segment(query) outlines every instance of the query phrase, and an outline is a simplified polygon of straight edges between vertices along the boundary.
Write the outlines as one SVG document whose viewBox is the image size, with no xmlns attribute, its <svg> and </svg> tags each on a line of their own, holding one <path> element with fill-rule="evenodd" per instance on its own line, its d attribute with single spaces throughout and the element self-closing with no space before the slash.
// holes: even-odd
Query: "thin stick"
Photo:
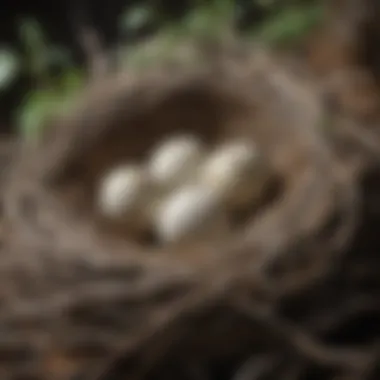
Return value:
<svg viewBox="0 0 380 380">
<path fill-rule="evenodd" d="M 89 75 L 90 82 L 95 81 L 107 74 L 109 70 L 109 61 L 99 31 L 93 26 L 89 19 L 88 12 L 85 8 L 87 7 L 80 3 L 72 1 L 69 7 L 69 15 L 72 25 L 73 32 L 84 54 Z"/>
</svg>

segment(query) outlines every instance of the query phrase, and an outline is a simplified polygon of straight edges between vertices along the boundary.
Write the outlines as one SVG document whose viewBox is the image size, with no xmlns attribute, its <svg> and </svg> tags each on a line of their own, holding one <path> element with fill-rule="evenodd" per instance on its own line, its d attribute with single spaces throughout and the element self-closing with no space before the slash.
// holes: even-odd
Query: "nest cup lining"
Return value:
<svg viewBox="0 0 380 380">
<path fill-rule="evenodd" d="M 106 120 L 101 132 L 92 144 L 82 147 L 79 155 L 63 164 L 61 175 L 54 179 L 55 188 L 61 198 L 72 211 L 94 222 L 97 230 L 112 237 L 134 240 L 138 244 L 158 248 L 154 237 L 150 234 L 138 237 L 126 235 L 123 228 L 102 218 L 96 211 L 94 206 L 97 187 L 102 177 L 106 172 L 120 164 L 127 163 L 139 163 L 146 160 L 154 147 L 163 140 L 173 135 L 188 133 L 199 137 L 208 149 L 235 138 L 241 138 L 257 143 L 254 138 L 254 108 L 237 96 L 238 92 L 216 82 L 201 80 L 193 77 L 183 83 L 173 81 L 174 85 L 151 96 L 152 100 L 147 102 L 138 108 L 119 113 L 117 118 Z M 247 210 L 235 217 L 234 224 L 243 225 L 257 208 L 257 203 L 251 210 Z M 144 97 L 144 83 L 133 90 L 129 97 Z M 278 186 L 269 187 L 269 193 L 265 193 L 263 199 L 264 203 L 272 199 Z M 85 128 L 97 128 L 93 124 Z"/>
</svg>

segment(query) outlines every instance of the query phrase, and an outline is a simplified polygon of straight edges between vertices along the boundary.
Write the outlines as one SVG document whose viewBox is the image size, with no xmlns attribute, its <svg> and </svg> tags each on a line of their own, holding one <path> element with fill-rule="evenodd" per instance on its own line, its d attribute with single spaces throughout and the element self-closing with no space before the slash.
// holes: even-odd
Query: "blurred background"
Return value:
<svg viewBox="0 0 380 380">
<path fill-rule="evenodd" d="M 69 103 L 72 96 L 84 83 L 86 76 L 88 49 L 99 48 L 109 56 L 118 56 L 118 64 L 122 65 L 125 57 L 131 58 L 138 43 L 160 34 L 160 41 L 172 39 L 182 34 L 216 36 L 222 39 L 224 31 L 232 29 L 247 38 L 262 40 L 266 43 L 289 47 L 297 45 L 320 20 L 323 8 L 323 0 L 211 0 L 205 1 L 147 0 L 137 1 L 115 0 L 58 0 L 53 2 L 37 1 L 27 2 L 15 0 L 3 0 L 0 15 L 0 133 L 8 135 L 35 136 L 43 120 L 51 113 Z"/>
</svg>

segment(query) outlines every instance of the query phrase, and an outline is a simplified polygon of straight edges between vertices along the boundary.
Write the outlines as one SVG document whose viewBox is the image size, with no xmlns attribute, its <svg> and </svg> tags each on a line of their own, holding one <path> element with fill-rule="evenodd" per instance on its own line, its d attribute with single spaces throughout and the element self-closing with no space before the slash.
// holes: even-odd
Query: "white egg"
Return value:
<svg viewBox="0 0 380 380">
<path fill-rule="evenodd" d="M 223 210 L 219 199 L 210 191 L 203 186 L 195 185 L 186 185 L 173 193 L 165 200 L 161 204 L 156 211 L 154 222 L 155 230 L 160 241 L 167 243 L 190 242 L 188 241 L 215 237 L 219 233 L 225 233 L 227 226 L 226 215 Z"/>
<path fill-rule="evenodd" d="M 203 158 L 203 148 L 201 143 L 194 136 L 183 135 L 169 139 L 160 145 L 152 154 L 148 166 L 149 173 L 153 181 L 165 189 L 171 189 L 185 181 L 195 173 Z"/>
<path fill-rule="evenodd" d="M 217 149 L 211 154 L 200 169 L 200 182 L 205 184 L 219 194 L 225 200 L 228 205 L 237 206 L 243 205 L 251 201 L 257 194 L 263 183 L 263 173 L 267 170 L 259 151 L 254 144 L 243 141 L 237 141 L 225 145 Z"/>
<path fill-rule="evenodd" d="M 98 194 L 98 207 L 101 214 L 105 217 L 115 221 L 128 222 L 136 221 L 142 217 L 144 208 L 149 202 L 153 192 L 153 188 L 146 173 L 140 167 L 132 165 L 123 165 L 111 171 L 105 176 L 100 184 Z"/>
</svg>

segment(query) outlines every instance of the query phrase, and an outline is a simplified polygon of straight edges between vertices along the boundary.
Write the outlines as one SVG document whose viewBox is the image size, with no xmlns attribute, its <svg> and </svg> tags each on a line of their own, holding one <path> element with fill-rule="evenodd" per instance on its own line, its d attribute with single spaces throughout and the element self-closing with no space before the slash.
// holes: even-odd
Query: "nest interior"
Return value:
<svg viewBox="0 0 380 380">
<path fill-rule="evenodd" d="M 98 222 L 102 231 L 114 231 L 121 235 L 123 231 L 101 219 L 94 211 L 94 200 L 99 181 L 108 170 L 116 165 L 128 162 L 141 162 L 148 159 L 150 152 L 156 144 L 166 138 L 179 133 L 191 133 L 200 138 L 210 148 L 221 142 L 237 136 L 252 140 L 254 135 L 250 132 L 254 111 L 250 104 L 245 104 L 236 92 L 231 92 L 231 88 L 223 88 L 216 82 L 206 81 L 203 73 L 168 80 L 168 75 L 162 73 L 153 79 L 149 79 L 149 86 L 145 87 L 141 82 L 136 90 L 132 83 L 126 93 L 120 96 L 120 113 L 114 124 L 105 123 L 91 146 L 83 146 L 79 155 L 70 162 L 66 161 L 62 166 L 63 172 L 57 183 L 62 197 L 70 197 L 69 205 Z M 142 103 L 137 103 L 135 109 L 131 108 L 123 109 L 122 104 L 130 104 L 128 97 L 133 99 L 138 96 L 142 98 Z M 90 120 L 87 127 L 97 129 L 102 121 L 97 119 L 94 123 Z M 99 106 L 95 103 L 88 108 Z M 75 194 L 74 198 L 70 195 Z"/>
<path fill-rule="evenodd" d="M 114 237 L 123 235 L 123 230 L 116 225 L 102 219 L 96 212 L 94 204 L 98 183 L 107 170 L 125 162 L 139 162 L 146 160 L 152 148 L 166 137 L 180 133 L 191 133 L 201 138 L 206 145 L 210 147 L 236 137 L 251 140 L 260 147 L 263 155 L 273 169 L 273 180 L 264 201 L 269 202 L 279 190 L 282 176 L 286 178 L 285 171 L 295 173 L 294 167 L 304 165 L 301 151 L 296 153 L 285 142 L 280 150 L 276 145 L 278 141 L 269 112 L 258 112 L 259 107 L 255 96 L 265 88 L 269 98 L 274 93 L 273 84 L 258 81 L 264 66 L 251 72 L 248 64 L 250 57 L 232 59 L 227 56 L 212 63 L 206 61 L 199 63 L 197 69 L 184 69 L 175 71 L 172 67 L 152 70 L 148 75 L 131 77 L 124 73 L 92 87 L 84 97 L 84 102 L 68 117 L 62 118 L 51 127 L 45 141 L 39 144 L 32 154 L 29 153 L 24 170 L 39 180 L 48 191 L 78 218 L 86 218 L 88 224 L 98 225 L 98 233 L 111 233 Z M 286 105 L 279 104 L 284 97 L 280 95 L 277 107 L 288 113 L 281 116 L 289 124 L 293 123 L 294 111 Z M 251 86 L 260 87 L 250 96 Z M 294 108 L 295 99 L 289 99 L 289 106 Z M 264 103 L 263 94 L 260 94 L 260 103 Z M 253 212 L 246 212 L 246 221 Z M 297 135 L 293 132 L 293 138 L 297 139 Z"/>
</svg>

